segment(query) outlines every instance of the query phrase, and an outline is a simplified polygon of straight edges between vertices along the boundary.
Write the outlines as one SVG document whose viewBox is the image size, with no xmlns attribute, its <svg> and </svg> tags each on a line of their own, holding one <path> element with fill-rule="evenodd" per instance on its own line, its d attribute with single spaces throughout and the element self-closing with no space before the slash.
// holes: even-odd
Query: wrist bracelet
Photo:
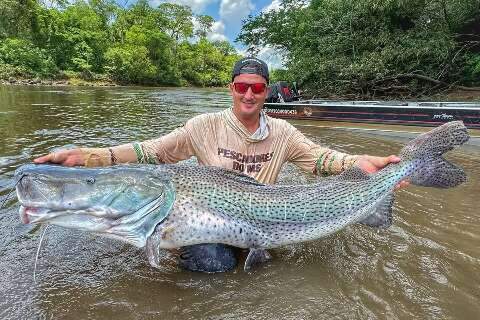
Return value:
<svg viewBox="0 0 480 320">
<path fill-rule="evenodd" d="M 110 152 L 111 164 L 113 165 L 117 164 L 117 160 L 115 155 L 112 149 L 113 148 L 108 148 L 109 152 Z"/>
</svg>

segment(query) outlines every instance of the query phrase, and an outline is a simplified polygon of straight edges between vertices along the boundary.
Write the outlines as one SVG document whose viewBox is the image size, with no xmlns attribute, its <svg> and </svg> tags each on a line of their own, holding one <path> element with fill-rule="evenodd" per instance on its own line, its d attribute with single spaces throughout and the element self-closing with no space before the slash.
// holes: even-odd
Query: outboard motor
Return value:
<svg viewBox="0 0 480 320">
<path fill-rule="evenodd" d="M 295 89 L 293 90 L 289 87 L 288 82 L 284 81 L 280 81 L 270 85 L 270 91 L 267 97 L 266 102 L 279 102 L 281 103 L 286 102 L 290 102 L 299 100 L 299 96 L 297 90 Z"/>
</svg>

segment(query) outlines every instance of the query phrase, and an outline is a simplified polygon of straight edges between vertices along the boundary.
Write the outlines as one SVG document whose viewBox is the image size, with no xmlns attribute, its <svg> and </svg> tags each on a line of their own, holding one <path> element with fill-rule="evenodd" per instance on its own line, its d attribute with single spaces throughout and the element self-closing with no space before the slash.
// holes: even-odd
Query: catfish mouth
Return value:
<svg viewBox="0 0 480 320">
<path fill-rule="evenodd" d="M 90 216 L 89 210 L 82 211 L 68 210 L 55 210 L 51 208 L 39 206 L 30 206 L 21 204 L 19 209 L 19 213 L 20 217 L 22 223 L 26 224 L 47 223 L 53 222 L 55 219 L 59 219 L 63 216 L 66 217 L 69 215 L 75 215 L 79 216 L 84 215 L 85 217 Z M 105 221 L 108 219 L 104 219 L 104 223 Z"/>
<path fill-rule="evenodd" d="M 50 209 L 46 208 L 36 207 L 26 207 L 22 205 L 21 204 L 19 211 L 20 219 L 23 224 L 38 223 L 42 222 L 42 218 L 46 216 L 51 212 Z"/>
<path fill-rule="evenodd" d="M 32 190 L 35 190 L 35 183 L 32 183 L 28 177 L 28 173 L 24 173 L 24 169 L 19 169 L 15 174 L 16 181 L 15 184 L 17 196 L 18 200 L 20 204 L 19 213 L 22 224 L 39 223 L 51 216 L 52 209 L 44 206 L 39 206 L 40 202 L 35 203 L 31 201 Z M 27 172 L 31 166 L 24 166 Z M 46 196 L 42 194 L 46 201 L 49 199 Z"/>
</svg>

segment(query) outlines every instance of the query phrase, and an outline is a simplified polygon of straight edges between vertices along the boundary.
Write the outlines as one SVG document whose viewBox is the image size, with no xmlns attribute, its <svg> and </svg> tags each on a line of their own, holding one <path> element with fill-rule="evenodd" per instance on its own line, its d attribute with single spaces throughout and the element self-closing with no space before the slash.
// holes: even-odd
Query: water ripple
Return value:
<svg viewBox="0 0 480 320">
<path fill-rule="evenodd" d="M 41 230 L 35 227 L 22 225 L 17 217 L 18 205 L 14 198 L 6 202 L 0 214 L 0 318 L 94 318 L 139 319 L 164 318 L 196 319 L 200 318 L 221 319 L 229 318 L 282 319 L 352 318 L 367 319 L 381 318 L 396 319 L 476 319 L 480 311 L 480 237 L 479 233 L 480 221 L 476 207 L 480 182 L 479 151 L 474 149 L 462 149 L 448 157 L 466 169 L 469 179 L 466 184 L 453 190 L 436 190 L 414 187 L 398 192 L 394 208 L 394 225 L 386 230 L 376 231 L 364 226 L 355 225 L 325 239 L 273 249 L 274 260 L 249 273 L 244 273 L 241 266 L 228 274 L 208 275 L 181 271 L 176 264 L 176 251 L 163 251 L 161 269 L 151 268 L 143 251 L 115 241 L 79 232 L 53 227 L 47 232 L 38 263 L 37 283 L 33 283 L 33 264 Z M 106 146 L 153 138 L 169 132 L 197 114 L 222 110 L 232 104 L 227 90 L 160 88 L 68 88 L 0 87 L 0 96 L 9 96 L 0 113 L 0 199 L 10 192 L 14 170 L 34 157 L 56 149 L 77 146 Z M 397 153 L 404 141 L 375 135 L 324 128 L 299 127 L 304 134 L 317 143 L 350 153 L 386 155 Z M 302 174 L 295 166 L 287 165 L 282 172 L 279 183 L 308 183 L 316 180 L 315 176 Z"/>
</svg>

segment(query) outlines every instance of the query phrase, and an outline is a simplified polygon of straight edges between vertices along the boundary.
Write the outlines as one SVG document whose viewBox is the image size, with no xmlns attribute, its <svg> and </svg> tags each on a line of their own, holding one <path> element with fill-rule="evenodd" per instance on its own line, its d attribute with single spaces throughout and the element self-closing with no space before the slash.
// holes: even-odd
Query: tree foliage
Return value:
<svg viewBox="0 0 480 320">
<path fill-rule="evenodd" d="M 197 86 L 222 86 L 231 81 L 231 71 L 235 61 L 239 58 L 234 54 L 230 54 L 234 50 L 228 42 L 220 42 L 212 43 L 206 40 L 206 38 L 202 38 L 196 43 L 191 43 L 185 42 L 179 49 L 179 56 L 180 70 L 182 70 L 182 78 L 188 82 Z"/>
<path fill-rule="evenodd" d="M 209 41 L 206 37 L 214 22 L 213 18 L 208 16 L 195 16 L 189 7 L 170 3 L 163 3 L 156 7 L 152 7 L 147 0 L 139 0 L 127 8 L 120 7 L 115 0 L 78 0 L 74 1 L 60 0 L 1 0 L 0 5 L 0 77 L 54 77 L 61 70 L 67 73 L 89 78 L 94 74 L 108 74 L 113 80 L 123 83 L 130 83 L 160 85 L 191 85 L 210 86 L 227 84 L 229 79 L 224 75 L 226 70 L 230 70 L 238 57 L 235 50 L 230 44 L 219 44 Z M 187 61 L 181 61 L 184 57 Z"/>
<path fill-rule="evenodd" d="M 460 41 L 459 37 L 468 23 L 480 15 L 480 0 L 313 0 L 309 3 L 305 1 L 282 0 L 282 9 L 263 13 L 258 16 L 250 17 L 244 25 L 238 40 L 248 45 L 252 51 L 267 45 L 283 51 L 290 76 L 298 80 L 303 87 L 314 93 L 332 95 L 359 94 L 364 96 L 385 95 L 419 95 L 433 92 L 451 84 L 479 84 L 478 69 L 479 54 L 474 51 L 480 47 L 480 35 L 468 41 Z"/>
<path fill-rule="evenodd" d="M 35 47 L 31 41 L 25 39 L 9 38 L 4 41 L 0 42 L 0 77 L 6 78 L 13 77 L 42 77 L 56 72 L 56 66 L 45 50 Z"/>
</svg>

